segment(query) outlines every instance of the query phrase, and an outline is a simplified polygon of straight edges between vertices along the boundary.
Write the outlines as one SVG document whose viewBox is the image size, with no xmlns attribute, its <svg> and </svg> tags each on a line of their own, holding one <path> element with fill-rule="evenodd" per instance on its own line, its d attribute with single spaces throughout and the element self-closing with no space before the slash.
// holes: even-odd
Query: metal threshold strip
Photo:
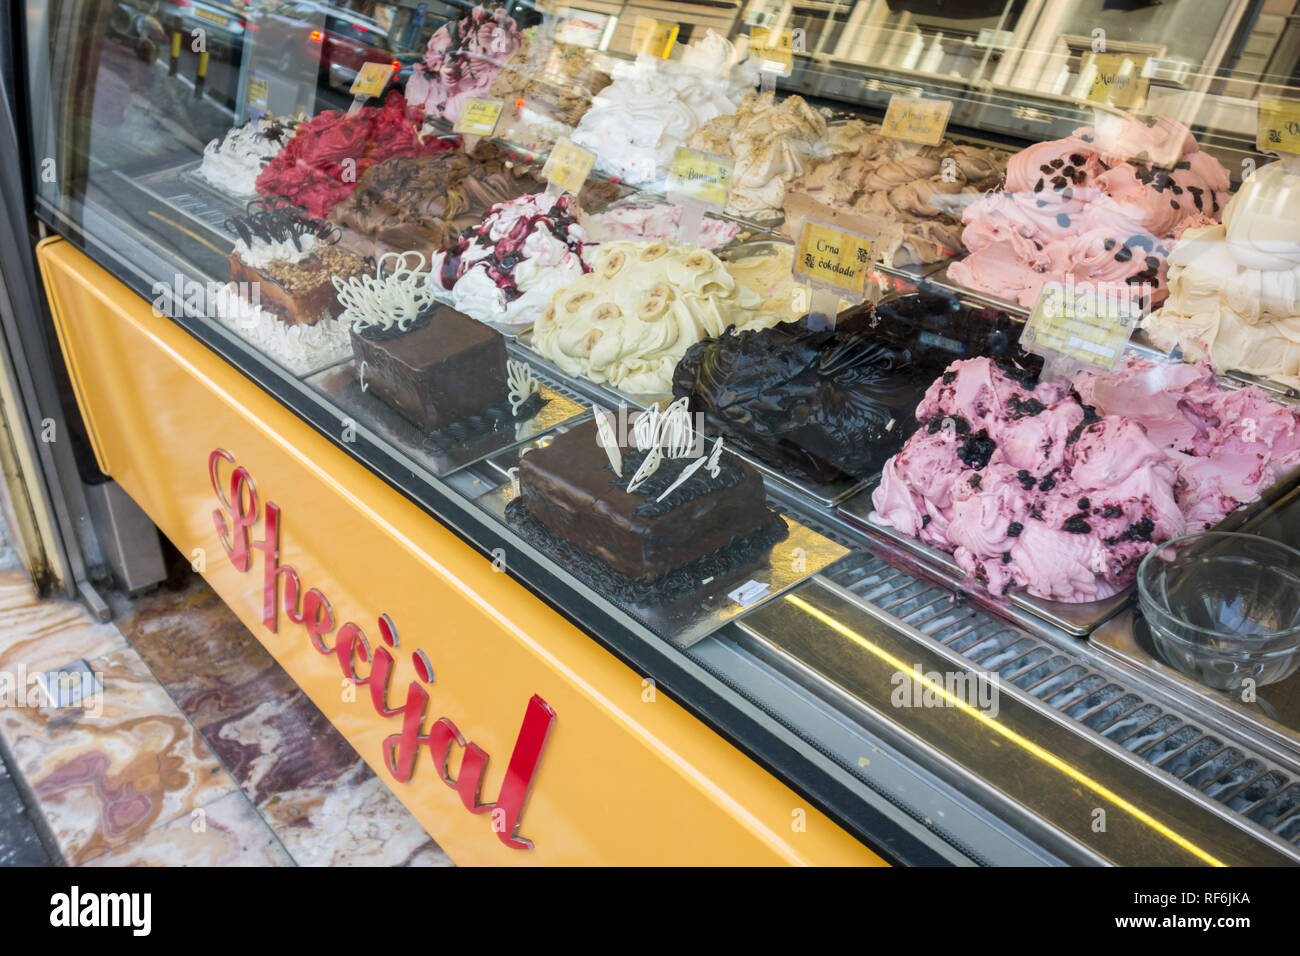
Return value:
<svg viewBox="0 0 1300 956">
<path fill-rule="evenodd" d="M 992 803 L 1013 804 L 1098 859 L 1120 865 L 1282 865 L 1300 862 L 1300 853 L 1274 843 L 1258 825 L 1184 786 L 1118 745 L 1103 738 L 1001 676 L 995 664 L 974 666 L 950 648 L 829 580 L 821 579 L 746 616 L 743 630 L 765 645 L 766 658 L 783 658 L 791 671 L 814 672 L 845 696 L 924 743 L 928 749 L 962 772 L 969 787 L 995 797 Z M 942 602 L 919 594 L 921 618 L 941 618 Z M 971 609 L 949 604 L 947 609 L 968 617 Z"/>
</svg>

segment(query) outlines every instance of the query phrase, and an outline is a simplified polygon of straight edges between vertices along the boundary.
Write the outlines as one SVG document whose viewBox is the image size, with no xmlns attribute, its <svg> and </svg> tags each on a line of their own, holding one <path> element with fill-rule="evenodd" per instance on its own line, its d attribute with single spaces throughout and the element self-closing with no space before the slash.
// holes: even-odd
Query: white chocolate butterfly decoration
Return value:
<svg viewBox="0 0 1300 956">
<path fill-rule="evenodd" d="M 336 276 L 332 278 L 343 313 L 340 317 L 358 330 L 375 327 L 387 330 L 394 328 L 404 331 L 435 302 L 434 290 L 435 280 L 427 269 L 424 255 L 416 250 L 400 253 L 386 253 L 377 260 L 375 276 L 361 275 L 342 279 Z M 388 260 L 393 260 L 392 271 L 385 277 L 383 268 Z M 414 257 L 414 265 L 408 265 L 408 257 Z"/>
<path fill-rule="evenodd" d="M 511 407 L 512 416 L 517 416 L 520 408 L 534 393 L 540 390 L 540 383 L 536 378 L 531 367 L 525 362 L 512 359 L 507 359 L 507 370 L 508 399 Z"/>
</svg>

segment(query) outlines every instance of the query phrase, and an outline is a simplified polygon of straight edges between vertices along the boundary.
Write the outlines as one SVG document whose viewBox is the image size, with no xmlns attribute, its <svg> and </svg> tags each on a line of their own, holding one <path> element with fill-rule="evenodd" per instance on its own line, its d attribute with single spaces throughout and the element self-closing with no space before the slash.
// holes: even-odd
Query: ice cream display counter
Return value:
<svg viewBox="0 0 1300 956">
<path fill-rule="evenodd" d="M 29 7 L 16 53 L 17 162 L 29 179 L 34 261 L 92 467 L 117 482 L 204 576 L 457 862 L 1270 866 L 1300 861 L 1300 604 L 1300 405 L 1294 185 L 1300 111 L 1275 4 L 1233 0 L 1148 5 L 900 2 L 474 6 L 236 1 L 206 27 L 169 0 L 138 4 L 129 20 L 81 0 Z"/>
</svg>

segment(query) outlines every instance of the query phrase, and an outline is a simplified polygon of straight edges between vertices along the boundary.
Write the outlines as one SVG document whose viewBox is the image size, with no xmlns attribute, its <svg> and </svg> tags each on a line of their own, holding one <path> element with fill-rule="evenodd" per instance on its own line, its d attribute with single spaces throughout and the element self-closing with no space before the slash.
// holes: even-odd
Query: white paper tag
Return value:
<svg viewBox="0 0 1300 956">
<path fill-rule="evenodd" d="M 741 586 L 728 593 L 730 599 L 741 606 L 749 606 L 767 595 L 770 590 L 770 584 L 756 581 L 751 579 Z"/>
</svg>

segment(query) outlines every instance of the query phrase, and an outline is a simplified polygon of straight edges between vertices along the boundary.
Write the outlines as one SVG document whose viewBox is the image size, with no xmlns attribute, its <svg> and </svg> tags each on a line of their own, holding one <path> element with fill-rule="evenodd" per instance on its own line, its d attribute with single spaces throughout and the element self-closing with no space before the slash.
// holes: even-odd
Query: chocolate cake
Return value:
<svg viewBox="0 0 1300 956">
<path fill-rule="evenodd" d="M 865 479 L 876 473 L 916 428 L 914 411 L 929 384 L 955 359 L 984 356 L 1042 365 L 1018 348 L 1019 326 L 1002 312 L 960 306 L 956 301 L 937 295 L 911 295 L 877 306 L 866 304 L 842 313 L 834 330 L 810 331 L 802 320 L 759 331 L 728 332 L 690 347 L 674 371 L 673 394 L 690 397 L 690 411 L 704 414 L 709 431 L 793 478 L 819 483 Z"/>
<path fill-rule="evenodd" d="M 557 437 L 551 444 L 522 456 L 518 477 L 520 493 L 507 510 L 507 517 L 529 537 L 541 542 L 617 597 L 639 603 L 663 603 L 698 587 L 708 578 L 720 578 L 760 558 L 787 533 L 783 519 L 768 510 L 761 476 L 754 468 L 730 455 L 718 456 L 716 475 L 698 464 L 698 457 L 662 458 L 659 468 L 631 492 L 626 489 L 646 456 L 641 450 L 622 450 L 622 476 L 617 475 L 598 439 L 596 422 L 589 421 Z M 660 501 L 660 497 L 693 465 L 695 472 Z"/>
<path fill-rule="evenodd" d="M 227 220 L 226 227 L 239 238 L 229 258 L 230 280 L 239 290 L 256 290 L 256 305 L 289 325 L 314 325 L 324 318 L 336 318 L 340 312 L 333 276 L 350 277 L 365 271 L 367 264 L 361 257 L 333 246 L 339 237 L 337 228 L 280 201 L 251 203 L 249 214 Z"/>
<path fill-rule="evenodd" d="M 507 402 L 508 394 L 506 349 L 501 334 L 445 305 L 434 305 L 407 328 L 353 325 L 350 332 L 353 348 L 360 377 L 367 392 L 385 402 L 426 431 L 434 431 Z"/>
</svg>

